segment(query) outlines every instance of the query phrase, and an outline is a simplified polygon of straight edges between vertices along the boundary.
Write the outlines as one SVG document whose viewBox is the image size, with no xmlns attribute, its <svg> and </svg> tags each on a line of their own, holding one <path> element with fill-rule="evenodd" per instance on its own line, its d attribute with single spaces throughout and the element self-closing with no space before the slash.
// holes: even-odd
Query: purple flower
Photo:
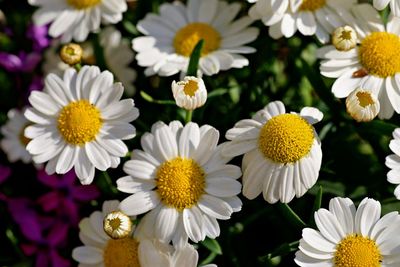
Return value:
<svg viewBox="0 0 400 267">
<path fill-rule="evenodd" d="M 39 91 L 43 90 L 44 85 L 43 78 L 40 76 L 35 75 L 32 79 L 30 86 L 29 84 L 28 92 L 30 95 L 30 92 L 35 91 Z"/>
<path fill-rule="evenodd" d="M 4 52 L 0 52 L 0 67 L 2 67 L 8 71 L 11 72 L 32 72 L 40 61 L 42 56 L 38 53 L 34 52 L 27 54 L 24 52 L 20 52 L 18 56 L 13 54 L 11 54 Z"/>
<path fill-rule="evenodd" d="M 37 52 L 41 52 L 42 51 L 50 45 L 51 39 L 48 35 L 48 26 L 39 26 L 32 24 L 31 23 L 28 27 L 27 32 L 26 34 L 27 38 L 31 39 L 33 43 L 33 50 Z"/>
<path fill-rule="evenodd" d="M 11 169 L 9 167 L 0 165 L 0 184 L 4 182 L 10 175 L 11 173 Z"/>
<path fill-rule="evenodd" d="M 95 199 L 101 194 L 95 185 L 85 185 L 77 184 L 76 174 L 72 171 L 71 171 L 62 176 L 60 175 L 49 175 L 45 173 L 46 172 L 42 170 L 38 172 L 38 179 L 45 185 L 46 185 L 52 189 L 52 191 L 42 196 L 37 200 L 45 212 L 56 211 L 61 218 L 65 218 L 73 225 L 77 225 L 80 219 L 78 212 L 79 202 L 86 202 Z"/>
</svg>

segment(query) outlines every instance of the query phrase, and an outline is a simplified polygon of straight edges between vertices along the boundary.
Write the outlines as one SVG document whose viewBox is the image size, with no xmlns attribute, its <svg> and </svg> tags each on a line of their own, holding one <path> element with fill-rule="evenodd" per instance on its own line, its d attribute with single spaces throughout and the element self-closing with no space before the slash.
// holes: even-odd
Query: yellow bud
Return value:
<svg viewBox="0 0 400 267">
<path fill-rule="evenodd" d="M 80 45 L 74 43 L 70 43 L 63 46 L 60 52 L 60 56 L 63 62 L 71 66 L 75 65 L 80 63 L 82 58 L 83 52 L 83 51 Z"/>
<path fill-rule="evenodd" d="M 332 35 L 332 42 L 336 49 L 340 51 L 348 51 L 352 49 L 356 46 L 357 42 L 357 35 L 355 31 L 352 27 L 348 26 L 342 26 L 344 27 L 340 27 L 336 28 Z"/>
<path fill-rule="evenodd" d="M 112 238 L 115 239 L 119 239 L 124 238 L 130 235 L 132 231 L 133 225 L 131 220 L 127 215 L 120 211 L 114 211 L 110 213 L 104 218 L 103 224 L 103 228 L 106 233 Z"/>
</svg>

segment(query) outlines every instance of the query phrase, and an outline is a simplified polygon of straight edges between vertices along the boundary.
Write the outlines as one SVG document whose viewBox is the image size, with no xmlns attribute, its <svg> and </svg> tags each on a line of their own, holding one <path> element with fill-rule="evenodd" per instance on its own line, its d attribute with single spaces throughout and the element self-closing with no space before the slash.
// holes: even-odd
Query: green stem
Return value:
<svg viewBox="0 0 400 267">
<path fill-rule="evenodd" d="M 82 66 L 79 62 L 78 64 L 75 64 L 74 67 L 75 68 L 77 72 L 79 72 Z"/>
<path fill-rule="evenodd" d="M 108 187 L 113 194 L 117 194 L 118 192 L 117 188 L 114 185 L 111 179 L 111 178 L 107 172 L 108 171 L 105 171 L 102 173 L 104 177 Z"/>
<path fill-rule="evenodd" d="M 304 228 L 307 227 L 307 224 L 291 209 L 288 204 L 284 203 L 280 203 L 280 206 L 279 206 L 282 210 L 283 212 L 285 217 L 289 220 L 295 225 L 300 228 Z"/>
<path fill-rule="evenodd" d="M 193 113 L 193 110 L 186 110 L 185 124 L 186 123 L 191 122 Z"/>
</svg>

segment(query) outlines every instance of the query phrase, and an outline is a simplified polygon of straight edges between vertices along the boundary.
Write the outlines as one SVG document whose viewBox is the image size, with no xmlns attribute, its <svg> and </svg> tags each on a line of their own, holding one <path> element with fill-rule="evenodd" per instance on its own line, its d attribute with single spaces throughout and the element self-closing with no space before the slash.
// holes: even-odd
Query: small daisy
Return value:
<svg viewBox="0 0 400 267">
<path fill-rule="evenodd" d="M 26 149 L 26 146 L 29 142 L 31 140 L 24 136 L 24 132 L 25 128 L 31 124 L 23 115 L 25 109 L 20 112 L 20 111 L 16 109 L 12 109 L 7 113 L 8 117 L 8 121 L 5 125 L 1 127 L 1 132 L 4 136 L 0 144 L 2 150 L 7 154 L 9 162 L 15 162 L 21 160 L 25 163 L 29 163 L 32 161 L 32 157 Z"/>
<path fill-rule="evenodd" d="M 29 4 L 40 7 L 33 15 L 33 20 L 35 24 L 40 25 L 51 23 L 48 34 L 55 38 L 61 36 L 61 41 L 64 43 L 69 42 L 73 39 L 78 42 L 82 42 L 86 40 L 89 33 L 97 31 L 100 27 L 101 22 L 105 24 L 115 24 L 122 20 L 122 13 L 127 10 L 127 5 L 126 0 L 28 0 Z"/>
<path fill-rule="evenodd" d="M 372 120 L 376 117 L 379 112 L 380 108 L 380 104 L 377 98 L 370 90 L 358 88 L 351 93 L 349 95 L 346 99 L 346 107 L 347 111 L 356 121 L 361 122 L 367 122 Z"/>
<path fill-rule="evenodd" d="M 46 171 L 49 175 L 53 173 L 64 174 L 74 167 L 76 173 L 82 184 L 90 184 L 94 178 L 95 168 L 104 171 L 110 167 L 115 168 L 120 164 L 120 158 L 126 155 L 128 151 L 127 147 L 121 140 L 132 139 L 135 135 L 135 128 L 129 123 L 137 118 L 139 114 L 138 109 L 134 107 L 134 101 L 130 99 L 120 100 L 124 89 L 121 83 L 113 83 L 113 76 L 109 71 L 100 72 L 99 68 L 94 66 L 90 67 L 84 66 L 78 73 L 72 68 L 66 70 L 62 79 L 54 74 L 50 74 L 46 77 L 44 92 L 35 91 L 28 97 L 32 107 L 25 110 L 25 117 L 34 124 L 26 128 L 25 136 L 32 139 L 27 145 L 27 149 L 33 156 L 33 160 L 37 163 L 47 162 Z"/>
<path fill-rule="evenodd" d="M 133 225 L 130 217 L 129 217 L 120 211 L 116 210 L 109 213 L 104 217 L 103 226 L 104 231 L 108 234 L 111 238 L 116 239 L 124 238 L 130 235 L 131 235 L 133 229 Z"/>
<path fill-rule="evenodd" d="M 209 125 L 199 126 L 195 123 L 189 123 L 184 126 L 179 121 L 173 121 L 169 125 L 159 122 L 153 125 L 151 133 L 147 133 L 142 136 L 141 142 L 143 150 L 133 150 L 132 159 L 126 162 L 123 169 L 128 175 L 117 180 L 117 186 L 120 191 L 133 194 L 121 202 L 121 210 L 128 215 L 136 215 L 148 212 L 142 219 L 138 226 L 138 235 L 162 240 L 168 244 L 171 240 L 175 246 L 180 247 L 188 242 L 188 237 L 195 242 L 204 240 L 206 236 L 213 238 L 219 236 L 220 230 L 217 219 L 228 220 L 232 213 L 240 210 L 242 204 L 237 195 L 241 189 L 241 185 L 237 180 L 241 175 L 240 168 L 233 165 L 225 164 L 232 158 L 224 157 L 219 153 L 224 145 L 218 145 L 219 131 Z"/>
<path fill-rule="evenodd" d="M 115 75 L 116 79 L 124 85 L 126 96 L 133 96 L 136 90 L 135 86 L 133 84 L 136 79 L 137 74 L 135 70 L 129 66 L 134 59 L 134 53 L 131 48 L 128 40 L 122 37 L 121 33 L 114 26 L 109 26 L 102 30 L 99 35 L 100 45 L 102 46 L 103 50 L 104 59 L 108 69 Z M 69 66 L 63 62 L 58 55 L 58 50 L 60 45 L 58 40 L 54 40 L 50 48 L 47 49 L 44 56 L 43 70 L 45 74 L 54 73 L 62 77 L 64 71 L 69 67 Z M 82 63 L 89 65 L 96 65 L 96 60 L 93 46 L 91 42 L 85 42 L 81 44 L 83 51 Z"/>
<path fill-rule="evenodd" d="M 354 0 L 283 0 L 279 1 L 271 0 L 259 0 L 253 5 L 249 11 L 249 15 L 254 19 L 261 19 L 266 26 L 269 26 L 269 35 L 273 38 L 277 39 L 283 36 L 288 38 L 294 35 L 297 30 L 302 34 L 307 36 L 314 35 L 323 43 L 327 43 L 330 39 L 330 35 L 336 27 L 343 25 L 343 17 L 349 17 L 349 9 L 358 1 Z"/>
<path fill-rule="evenodd" d="M 299 250 L 296 254 L 295 261 L 299 266 L 310 267 L 308 266 L 339 267 L 355 266 L 376 267 L 389 267 L 400 266 L 400 217 L 397 212 L 391 212 L 380 218 L 381 212 L 381 206 L 378 201 L 368 198 L 363 199 L 356 210 L 354 203 L 348 198 L 343 198 L 337 197 L 332 199 L 329 204 L 329 210 L 325 209 L 319 209 L 314 216 L 318 231 L 310 228 L 303 229 L 302 238 L 300 241 Z"/>
<path fill-rule="evenodd" d="M 250 199 L 255 199 L 261 192 L 266 201 L 273 203 L 280 201 L 284 203 L 290 202 L 294 196 L 300 197 L 315 184 L 319 173 L 322 157 L 321 145 L 317 135 L 312 125 L 322 120 L 323 115 L 317 108 L 306 107 L 301 110 L 300 114 L 294 113 L 285 113 L 285 105 L 279 101 L 269 103 L 265 108 L 259 111 L 250 119 L 245 119 L 237 122 L 233 128 L 227 131 L 226 138 L 231 141 L 226 144 L 222 150 L 223 156 L 232 157 L 244 154 L 242 163 L 243 179 L 243 195 Z"/>
<path fill-rule="evenodd" d="M 204 82 L 201 78 L 198 78 L 190 76 L 186 76 L 183 81 L 175 82 L 174 80 L 172 83 L 172 87 L 173 95 L 177 105 L 178 106 L 187 110 L 193 110 L 202 106 L 203 106 L 207 99 L 207 91 Z"/>
<path fill-rule="evenodd" d="M 399 17 L 400 15 L 400 2 L 397 0 L 373 0 L 373 5 L 376 9 L 381 10 L 383 10 L 390 2 L 390 9 L 394 16 Z"/>
<path fill-rule="evenodd" d="M 360 44 L 353 49 L 343 52 L 337 50 L 334 46 L 330 45 L 320 48 L 317 52 L 318 57 L 322 59 L 320 69 L 322 75 L 332 78 L 338 78 L 334 83 L 332 87 L 332 91 L 336 97 L 341 98 L 347 97 L 349 94 L 358 88 L 367 88 L 373 92 L 378 97 L 380 104 L 380 111 L 378 115 L 380 119 L 387 119 L 391 118 L 394 112 L 400 113 L 400 54 L 396 52 L 400 50 L 400 18 L 393 17 L 387 24 L 386 29 L 381 20 L 377 11 L 370 4 L 362 4 L 353 8 L 352 11 L 358 22 L 356 29 Z"/>
<path fill-rule="evenodd" d="M 131 235 L 120 239 L 113 239 L 103 232 L 103 220 L 108 214 L 119 211 L 119 200 L 104 201 L 102 212 L 98 211 L 93 212 L 89 217 L 82 220 L 79 225 L 80 231 L 79 236 L 84 245 L 74 249 L 71 257 L 79 263 L 78 267 L 92 266 L 115 267 L 154 267 L 158 266 L 167 267 L 196 267 L 198 260 L 198 253 L 191 245 L 187 244 L 183 247 L 176 250 L 171 246 L 158 241 L 149 239 L 139 240 Z M 207 267 L 216 267 L 216 265 L 207 265 Z"/>
<path fill-rule="evenodd" d="M 394 154 L 392 154 L 386 157 L 386 161 L 385 163 L 387 167 L 391 169 L 388 173 L 387 175 L 387 179 L 390 183 L 398 185 L 395 190 L 394 193 L 395 197 L 400 200 L 400 128 L 398 128 L 393 131 L 393 138 L 390 142 L 389 146 L 391 150 Z"/>
<path fill-rule="evenodd" d="M 138 52 L 136 58 L 140 66 L 146 67 L 145 74 L 149 75 L 158 74 L 162 76 L 171 76 L 181 71 L 186 72 L 189 58 L 196 44 L 203 38 L 204 43 L 199 64 L 200 71 L 206 75 L 212 75 L 217 73 L 221 70 L 227 70 L 231 68 L 241 68 L 248 65 L 249 61 L 240 54 L 255 53 L 255 49 L 245 45 L 256 39 L 260 30 L 254 27 L 247 27 L 254 21 L 247 16 L 233 21 L 242 6 L 238 3 L 229 4 L 224 1 L 216 0 L 189 0 L 186 7 L 181 2 L 167 3 L 160 6 L 160 15 L 149 14 L 137 24 L 137 29 L 147 36 L 135 38 L 132 43 L 134 50 Z"/>
</svg>

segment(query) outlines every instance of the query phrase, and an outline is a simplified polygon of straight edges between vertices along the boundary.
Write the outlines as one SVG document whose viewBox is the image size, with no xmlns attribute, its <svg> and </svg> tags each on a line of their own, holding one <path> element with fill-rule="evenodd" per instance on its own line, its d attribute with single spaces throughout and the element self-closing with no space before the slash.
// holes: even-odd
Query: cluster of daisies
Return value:
<svg viewBox="0 0 400 267">
<path fill-rule="evenodd" d="M 9 111 L 7 124 L 2 127 L 1 147 L 6 153 L 10 162 L 21 160 L 25 163 L 33 162 L 37 168 L 44 168 L 48 174 L 64 174 L 73 169 L 82 184 L 91 184 L 97 172 L 121 166 L 126 175 L 116 180 L 118 191 L 131 194 L 121 201 L 104 201 L 102 211 L 96 211 L 80 222 L 80 238 L 84 245 L 73 250 L 72 256 L 82 266 L 178 266 L 197 266 L 199 255 L 191 243 L 220 236 L 219 220 L 227 220 L 243 206 L 238 194 L 252 200 L 261 194 L 268 203 L 288 203 L 295 197 L 302 197 L 317 181 L 322 161 L 321 143 L 313 126 L 324 118 L 322 112 L 312 107 L 304 107 L 299 113 L 287 111 L 281 100 L 269 103 L 250 118 L 240 120 L 224 134 L 227 141 L 220 141 L 220 132 L 211 125 L 200 125 L 190 121 L 191 113 L 205 104 L 208 92 L 201 76 L 250 65 L 245 55 L 257 51 L 249 45 L 259 34 L 259 29 L 250 25 L 260 19 L 268 28 L 269 35 L 274 39 L 293 36 L 298 31 L 305 36 L 315 36 L 324 46 L 318 49 L 317 55 L 321 60 L 320 70 L 323 77 L 336 78 L 331 91 L 337 98 L 346 98 L 347 112 L 358 121 L 369 121 L 375 118 L 388 119 L 400 111 L 400 29 L 400 6 L 396 0 L 374 0 L 372 4 L 359 4 L 354 0 L 257 0 L 246 15 L 238 17 L 242 7 L 240 3 L 230 3 L 220 0 L 192 0 L 161 4 L 158 14 L 147 14 L 136 26 L 143 35 L 133 39 L 131 45 L 113 25 L 101 29 L 100 24 L 115 24 L 121 21 L 128 4 L 125 0 L 28 0 L 30 4 L 39 7 L 33 15 L 34 22 L 39 25 L 49 24 L 48 33 L 54 39 L 46 54 L 44 91 L 33 91 L 29 97 L 30 105 L 19 111 L 15 109 Z M 400 217 L 396 211 L 381 217 L 381 207 L 378 201 L 366 197 L 356 208 L 350 199 L 336 197 L 329 202 L 329 209 L 320 209 L 314 214 L 317 230 L 305 227 L 294 261 L 300 266 L 400 266 Z M 146 75 L 171 76 L 180 73 L 183 80 L 171 84 L 171 93 L 177 106 L 187 111 L 187 121 L 156 122 L 140 139 L 141 148 L 130 151 L 123 141 L 135 138 L 136 132 L 132 122 L 140 116 L 133 100 L 122 96 L 133 96 L 136 71 L 129 67 L 134 58 Z M 395 154 L 386 157 L 386 164 L 391 170 L 387 176 L 389 183 L 400 184 L 400 130 L 396 129 L 389 147 Z M 104 62 L 109 70 L 101 71 L 96 62 L 95 49 L 87 40 L 89 33 L 100 31 L 99 40 L 104 52 Z M 80 42 L 84 54 L 73 47 L 66 48 L 65 57 L 78 54 L 84 66 L 63 61 L 56 55 L 60 45 L 72 41 Z M 186 76 L 192 51 L 203 40 L 196 76 Z M 385 24 L 377 11 L 385 8 L 389 3 L 392 12 Z M 241 167 L 229 163 L 233 158 L 242 156 Z M 400 185 L 393 194 L 400 200 Z M 124 161 L 129 152 L 132 157 Z"/>
</svg>

